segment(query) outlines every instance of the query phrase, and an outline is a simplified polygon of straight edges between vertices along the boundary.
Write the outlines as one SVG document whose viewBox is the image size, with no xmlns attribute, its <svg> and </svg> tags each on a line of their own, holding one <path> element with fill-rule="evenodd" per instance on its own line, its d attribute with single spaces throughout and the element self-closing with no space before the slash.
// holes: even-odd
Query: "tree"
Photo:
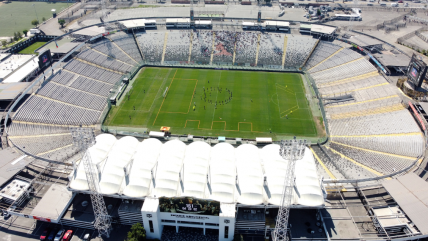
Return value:
<svg viewBox="0 0 428 241">
<path fill-rule="evenodd" d="M 27 36 L 28 30 L 25 29 L 24 28 L 23 33 L 25 36 L 26 38 Z"/>
<path fill-rule="evenodd" d="M 22 35 L 18 30 L 17 35 L 18 40 L 22 38 Z"/>
<path fill-rule="evenodd" d="M 46 18 L 44 17 L 42 17 L 42 22 L 45 22 L 46 20 Z"/>
<path fill-rule="evenodd" d="M 132 224 L 131 230 L 128 232 L 126 241 L 142 241 L 146 240 L 146 232 L 144 228 L 141 224 L 142 223 L 137 223 L 133 225 Z"/>
<path fill-rule="evenodd" d="M 317 9 L 317 16 L 321 16 L 321 10 L 319 9 Z"/>
<path fill-rule="evenodd" d="M 39 23 L 40 22 L 36 19 L 34 20 L 32 20 L 31 23 L 33 25 L 36 27 Z"/>
<path fill-rule="evenodd" d="M 5 40 L 1 40 L 1 42 L 2 46 L 6 47 L 7 43 L 7 41 Z"/>
<path fill-rule="evenodd" d="M 65 20 L 63 19 L 58 19 L 58 23 L 62 26 L 60 27 L 63 28 L 65 23 Z"/>
<path fill-rule="evenodd" d="M 12 37 L 11 39 L 10 37 L 9 42 L 9 43 L 13 43 L 14 42 Z"/>
<path fill-rule="evenodd" d="M 14 34 L 13 40 L 15 41 L 19 40 L 18 35 L 17 31 L 16 33 L 15 31 Z"/>
</svg>

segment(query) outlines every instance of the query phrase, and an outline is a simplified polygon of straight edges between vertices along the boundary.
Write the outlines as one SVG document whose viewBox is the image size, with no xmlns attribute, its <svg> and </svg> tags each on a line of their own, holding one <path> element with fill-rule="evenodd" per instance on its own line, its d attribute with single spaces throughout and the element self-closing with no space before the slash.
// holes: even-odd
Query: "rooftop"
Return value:
<svg viewBox="0 0 428 241">
<path fill-rule="evenodd" d="M 0 100 L 12 100 L 14 99 L 30 85 L 31 84 L 27 82 L 9 83 L 1 82 L 0 85 Z"/>
<path fill-rule="evenodd" d="M 51 53 L 54 54 L 65 54 L 69 52 L 81 43 L 76 43 L 68 42 L 63 44 L 57 48 L 51 49 Z"/>
<path fill-rule="evenodd" d="M 388 51 L 383 51 L 382 54 L 380 54 L 378 53 L 373 55 L 384 65 L 388 67 L 406 67 L 408 66 L 410 62 L 410 58 L 407 56 L 403 54 L 395 54 Z"/>
<path fill-rule="evenodd" d="M 31 213 L 31 217 L 32 216 L 47 218 L 53 221 L 58 221 L 66 209 L 65 209 L 73 199 L 74 196 L 72 192 L 67 190 L 67 186 L 57 184 L 53 184 L 42 198 L 34 209 Z"/>
<path fill-rule="evenodd" d="M 7 78 L 10 78 L 13 72 L 19 68 L 21 68 L 19 72 L 24 72 L 21 70 L 24 65 L 35 57 L 35 55 L 11 55 L 8 57 L 4 57 L 4 58 L 0 63 L 0 81 L 2 81 Z M 37 65 L 38 67 L 38 63 L 36 63 Z M 36 62 L 38 61 L 33 61 Z"/>
<path fill-rule="evenodd" d="M 396 179 L 386 181 L 382 183 L 386 190 L 399 205 L 404 212 L 416 226 L 420 231 L 424 235 L 428 234 L 428 222 L 426 222 L 428 215 L 428 183 L 423 180 L 413 173 L 412 173 L 399 177 Z"/>
<path fill-rule="evenodd" d="M 361 47 L 366 47 L 376 45 L 382 45 L 382 42 L 374 38 L 363 35 L 358 35 L 354 36 L 351 36 L 348 40 L 356 44 Z"/>
<path fill-rule="evenodd" d="M 126 28 L 130 28 L 143 27 L 145 26 L 145 19 L 134 19 L 136 20 L 132 20 L 120 21 L 121 25 L 122 23 Z"/>
<path fill-rule="evenodd" d="M 13 201 L 18 199 L 28 188 L 30 185 L 30 183 L 18 179 L 14 179 L 5 186 L 0 192 L 0 196 L 7 199 L 13 200 Z"/>
<path fill-rule="evenodd" d="M 260 149 L 250 144 L 243 144 L 236 148 L 227 143 L 221 143 L 211 147 L 208 143 L 196 141 L 188 145 L 178 140 L 172 140 L 162 144 L 158 139 L 150 138 L 140 142 L 134 137 L 127 136 L 118 140 L 111 134 L 102 134 L 96 137 L 96 144 L 88 150 L 94 165 L 103 167 L 99 183 L 101 193 L 108 196 L 118 196 L 131 199 L 143 199 L 147 197 L 170 197 L 191 196 L 196 198 L 251 205 L 268 204 L 279 205 L 283 189 L 287 163 L 279 154 L 279 145 L 271 144 Z M 324 200 L 312 153 L 307 148 L 304 157 L 296 163 L 296 185 L 292 204 L 302 207 L 320 207 L 324 205 Z M 88 188 L 85 171 L 80 162 L 69 185 L 70 189 L 77 192 L 86 192 Z M 267 187 L 264 186 L 264 177 L 267 177 Z M 181 183 L 184 187 L 183 191 L 180 187 Z"/>
<path fill-rule="evenodd" d="M 319 33 L 324 34 L 332 34 L 336 31 L 336 27 L 325 26 L 323 25 L 318 25 L 312 24 L 311 27 L 311 32 Z"/>
<path fill-rule="evenodd" d="M 106 32 L 104 27 L 93 26 L 93 27 L 86 28 L 75 32 L 74 34 L 79 35 L 92 36 L 96 36 L 98 35 Z"/>
</svg>

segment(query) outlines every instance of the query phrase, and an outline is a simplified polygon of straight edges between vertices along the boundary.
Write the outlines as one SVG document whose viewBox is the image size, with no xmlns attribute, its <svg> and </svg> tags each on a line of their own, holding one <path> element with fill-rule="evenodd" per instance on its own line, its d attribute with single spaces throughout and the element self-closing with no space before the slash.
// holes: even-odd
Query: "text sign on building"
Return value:
<svg viewBox="0 0 428 241">
<path fill-rule="evenodd" d="M 203 216 L 194 215 L 178 214 L 171 214 L 171 217 L 179 218 L 194 219 L 206 220 L 210 218 L 209 217 Z"/>
</svg>

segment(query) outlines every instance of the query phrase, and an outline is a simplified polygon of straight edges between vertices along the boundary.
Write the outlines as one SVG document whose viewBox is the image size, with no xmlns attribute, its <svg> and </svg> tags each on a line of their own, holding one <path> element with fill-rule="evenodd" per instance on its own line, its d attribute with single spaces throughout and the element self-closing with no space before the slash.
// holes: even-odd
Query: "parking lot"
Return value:
<svg viewBox="0 0 428 241">
<path fill-rule="evenodd" d="M 100 238 L 96 236 L 98 235 L 97 231 L 73 227 L 63 226 L 59 224 L 50 223 L 39 221 L 34 220 L 21 217 L 12 216 L 6 220 L 0 215 L 0 241 L 22 241 L 39 240 L 40 236 L 46 228 L 51 228 L 51 230 L 60 229 L 65 229 L 66 231 L 70 229 L 74 231 L 73 232 L 72 241 L 80 241 L 86 233 L 91 233 L 93 238 L 91 240 L 97 241 L 106 240 L 113 240 L 117 241 L 125 239 L 128 231 L 130 230 L 130 226 L 118 225 L 113 226 L 113 230 L 109 239 L 104 237 Z"/>
</svg>

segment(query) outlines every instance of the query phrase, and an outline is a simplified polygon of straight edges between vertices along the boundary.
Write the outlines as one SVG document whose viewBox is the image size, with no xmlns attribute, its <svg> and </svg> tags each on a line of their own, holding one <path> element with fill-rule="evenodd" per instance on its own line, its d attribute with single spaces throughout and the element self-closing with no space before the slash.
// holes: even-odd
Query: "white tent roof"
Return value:
<svg viewBox="0 0 428 241">
<path fill-rule="evenodd" d="M 307 206 L 319 206 L 324 204 L 324 199 L 320 187 L 321 183 L 318 179 L 315 162 L 312 153 L 307 147 L 303 159 L 296 162 L 295 173 L 296 181 L 295 185 L 298 195 L 295 193 L 296 198 L 294 203 L 297 204 Z"/>
<path fill-rule="evenodd" d="M 186 146 L 183 142 L 176 140 L 169 141 L 163 144 L 157 139 L 152 138 L 139 142 L 133 137 L 125 137 L 118 140 L 112 135 L 108 134 L 97 135 L 97 143 L 89 149 L 95 170 L 101 170 L 101 181 L 99 182 L 101 193 L 111 195 L 119 194 L 132 198 L 159 197 L 177 197 L 181 196 L 215 200 L 220 202 L 239 203 L 248 205 L 267 204 L 279 205 L 284 187 L 284 180 L 288 161 L 283 159 L 279 154 L 279 145 L 271 144 L 260 149 L 253 145 L 244 144 L 236 148 L 227 143 L 221 143 L 212 147 L 204 142 L 194 142 Z M 292 204 L 306 206 L 323 206 L 324 202 L 320 181 L 317 174 L 314 158 L 310 150 L 306 148 L 304 158 L 296 162 L 295 173 L 296 181 Z M 88 190 L 85 171 L 81 162 L 70 184 L 70 188 L 76 190 Z M 267 187 L 264 186 L 264 176 L 267 181 Z M 124 174 L 128 173 L 127 179 Z M 182 186 L 180 181 L 181 176 Z"/>
<path fill-rule="evenodd" d="M 101 134 L 96 137 L 96 144 L 88 150 L 90 154 L 93 165 L 93 170 L 97 170 L 96 165 L 103 161 L 108 155 L 110 150 L 117 140 L 113 135 L 109 134 Z M 84 170 L 84 165 L 79 165 L 76 171 L 72 173 L 75 176 L 70 184 L 70 188 L 83 191 L 89 189 L 87 182 L 85 168 Z"/>
<path fill-rule="evenodd" d="M 235 148 L 231 145 L 227 143 L 221 143 L 214 146 L 211 151 L 210 170 L 210 174 L 209 176 L 212 190 L 211 199 L 217 200 L 221 202 L 234 202 L 235 200 L 234 193 L 235 195 L 235 180 L 236 176 L 235 157 Z"/>
<path fill-rule="evenodd" d="M 239 183 L 240 192 L 239 203 L 245 203 L 251 205 L 263 204 L 263 174 L 260 161 L 259 149 L 255 146 L 250 144 L 243 144 L 236 149 L 236 164 Z"/>
<path fill-rule="evenodd" d="M 187 146 L 186 152 L 184 160 L 184 168 L 183 183 L 184 189 L 183 196 L 190 196 L 200 198 L 206 198 L 205 194 L 207 183 L 206 175 L 207 175 L 209 165 L 211 146 L 204 142 L 194 142 Z"/>
<path fill-rule="evenodd" d="M 265 174 L 267 177 L 270 194 L 269 203 L 277 205 L 280 205 L 283 188 L 284 184 L 285 174 L 287 170 L 287 165 L 288 161 L 282 158 L 279 154 L 280 145 L 275 144 L 271 144 L 262 148 L 260 153 L 263 160 Z"/>
<path fill-rule="evenodd" d="M 162 143 L 157 139 L 151 138 L 145 140 L 138 144 L 137 151 L 133 158 L 132 167 L 130 170 L 129 178 L 129 182 L 124 190 L 124 194 L 131 197 L 137 197 L 148 196 L 149 194 L 151 183 L 151 170 L 156 164 L 162 147 Z"/>
<path fill-rule="evenodd" d="M 177 196 L 177 191 L 179 184 L 179 174 L 181 170 L 184 156 L 186 148 L 186 145 L 181 141 L 177 140 L 173 140 L 165 143 L 162 147 L 158 161 L 155 180 L 155 189 L 153 194 L 157 197 L 172 197 Z"/>
<path fill-rule="evenodd" d="M 114 194 L 119 193 L 120 188 L 123 180 L 125 176 L 124 167 L 126 167 L 131 160 L 136 150 L 137 146 L 139 142 L 135 137 L 128 136 L 122 138 L 116 142 L 109 154 L 106 162 L 102 170 L 101 179 L 99 185 L 101 193 L 106 194 Z"/>
</svg>

